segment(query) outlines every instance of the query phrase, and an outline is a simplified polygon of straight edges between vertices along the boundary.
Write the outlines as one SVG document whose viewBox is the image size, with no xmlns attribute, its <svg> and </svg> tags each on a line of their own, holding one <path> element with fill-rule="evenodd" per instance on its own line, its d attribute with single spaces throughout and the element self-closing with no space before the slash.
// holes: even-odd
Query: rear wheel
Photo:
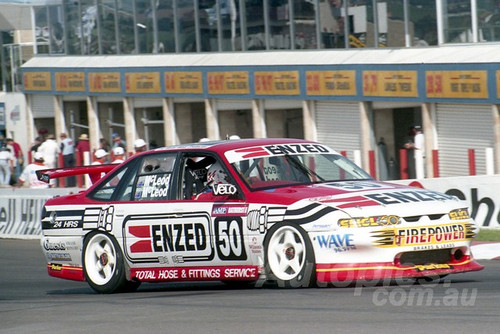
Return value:
<svg viewBox="0 0 500 334">
<path fill-rule="evenodd" d="M 266 239 L 265 246 L 266 273 L 269 278 L 276 281 L 279 287 L 293 288 L 314 286 L 316 282 L 314 254 L 310 240 L 304 231 L 298 226 L 291 224 L 284 224 L 270 230 Z"/>
<path fill-rule="evenodd" d="M 83 251 L 83 268 L 85 277 L 90 286 L 96 291 L 100 293 L 110 293 L 128 290 L 136 290 L 140 283 L 138 282 L 127 281 L 125 275 L 125 268 L 121 251 L 119 245 L 113 237 L 105 233 L 99 232 L 93 232 L 85 239 Z"/>
</svg>

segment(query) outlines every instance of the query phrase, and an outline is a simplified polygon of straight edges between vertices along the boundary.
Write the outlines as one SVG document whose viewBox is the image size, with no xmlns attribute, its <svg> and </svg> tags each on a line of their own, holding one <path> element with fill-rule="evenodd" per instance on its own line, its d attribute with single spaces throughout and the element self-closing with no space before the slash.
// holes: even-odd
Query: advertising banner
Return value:
<svg viewBox="0 0 500 334">
<path fill-rule="evenodd" d="M 25 72 L 23 75 L 24 90 L 29 91 L 49 91 L 52 89 L 51 84 L 51 76 L 50 72 Z"/>
<path fill-rule="evenodd" d="M 88 74 L 89 82 L 89 91 L 97 93 L 120 93 L 121 91 L 120 72 L 92 72 Z"/>
<path fill-rule="evenodd" d="M 428 98 L 488 98 L 487 71 L 482 71 L 426 71 L 426 93 Z"/>
<path fill-rule="evenodd" d="M 347 71 L 306 71 L 306 91 L 308 96 L 314 95 L 318 96 L 341 95 L 347 95 L 352 96 L 357 94 L 355 77 L 357 72 L 353 70 L 349 70 Z"/>
<path fill-rule="evenodd" d="M 418 97 L 417 75 L 417 71 L 362 71 L 363 83 L 363 96 L 388 97 Z"/>
<path fill-rule="evenodd" d="M 299 71 L 276 71 L 274 72 L 255 72 L 254 75 L 255 95 L 300 95 L 299 75 Z"/>
<path fill-rule="evenodd" d="M 500 175 L 495 175 L 491 176 L 476 176 L 460 177 L 436 178 L 413 180 L 406 180 L 390 181 L 396 183 L 414 186 L 442 192 L 456 196 L 461 199 L 466 201 L 469 207 L 469 212 L 479 226 L 484 227 L 500 228 L 500 194 L 498 190 L 500 186 Z"/>
<path fill-rule="evenodd" d="M 203 87 L 202 72 L 165 72 L 165 93 L 170 93 L 201 94 L 203 93 Z"/>
<path fill-rule="evenodd" d="M 126 88 L 126 93 L 160 93 L 160 73 L 156 72 L 130 72 L 125 74 Z"/>
<path fill-rule="evenodd" d="M 41 214 L 45 201 L 55 196 L 69 194 L 72 192 L 76 192 L 80 189 L 70 188 L 40 189 L 18 188 L 0 189 L 0 238 L 39 238 L 41 233 Z"/>
<path fill-rule="evenodd" d="M 246 71 L 236 71 L 234 72 L 207 72 L 208 84 L 208 90 L 209 94 L 250 94 L 249 83 L 249 73 Z"/>
<path fill-rule="evenodd" d="M 63 92 L 85 92 L 85 77 L 84 72 L 56 72 L 55 75 L 56 87 L 56 91 Z"/>
</svg>

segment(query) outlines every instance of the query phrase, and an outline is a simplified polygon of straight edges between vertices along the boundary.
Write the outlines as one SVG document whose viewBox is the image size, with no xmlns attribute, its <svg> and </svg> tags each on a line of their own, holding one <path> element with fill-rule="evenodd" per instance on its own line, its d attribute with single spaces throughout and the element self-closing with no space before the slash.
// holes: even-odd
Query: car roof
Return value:
<svg viewBox="0 0 500 334">
<path fill-rule="evenodd" d="M 302 139 L 286 138 L 263 138 L 259 139 L 238 139 L 210 141 L 200 142 L 170 146 L 158 148 L 148 151 L 161 151 L 184 150 L 205 150 L 214 151 L 220 153 L 240 148 L 256 146 L 281 144 L 302 143 L 313 143 L 315 142 Z"/>
</svg>

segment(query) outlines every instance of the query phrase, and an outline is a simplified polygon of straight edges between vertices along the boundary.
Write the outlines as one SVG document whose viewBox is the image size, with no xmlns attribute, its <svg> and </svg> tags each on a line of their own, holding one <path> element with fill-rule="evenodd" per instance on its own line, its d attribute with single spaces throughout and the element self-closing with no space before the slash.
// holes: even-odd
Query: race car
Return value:
<svg viewBox="0 0 500 334">
<path fill-rule="evenodd" d="M 84 173 L 91 175 L 96 182 L 88 189 L 75 194 L 53 198 L 46 202 L 41 217 L 42 231 L 41 246 L 47 261 L 48 274 L 55 277 L 87 282 L 96 292 L 109 293 L 136 289 L 141 282 L 199 281 L 214 280 L 230 283 L 274 282 L 281 287 L 329 286 L 365 280 L 436 277 L 483 269 L 471 253 L 470 245 L 478 229 L 464 202 L 452 196 L 430 190 L 377 181 L 355 164 L 328 146 L 315 142 L 296 139 L 242 139 L 204 142 L 159 148 L 135 155 L 119 165 L 86 166 L 70 169 L 41 171 L 39 177 L 48 182 L 53 178 Z"/>
</svg>

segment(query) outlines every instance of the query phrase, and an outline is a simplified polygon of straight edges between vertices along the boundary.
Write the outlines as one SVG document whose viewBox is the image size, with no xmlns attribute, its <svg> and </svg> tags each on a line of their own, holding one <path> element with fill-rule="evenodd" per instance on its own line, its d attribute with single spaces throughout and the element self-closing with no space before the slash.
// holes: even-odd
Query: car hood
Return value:
<svg viewBox="0 0 500 334">
<path fill-rule="evenodd" d="M 292 208 L 297 207 L 302 207 L 308 204 L 315 203 L 341 210 L 353 217 L 358 217 L 385 214 L 392 214 L 404 216 L 419 216 L 423 214 L 446 214 L 455 209 L 468 207 L 466 203 L 455 197 L 435 191 L 385 182 L 369 181 L 345 181 L 343 182 L 336 182 L 271 189 L 257 192 L 254 200 L 288 205 Z"/>
</svg>

